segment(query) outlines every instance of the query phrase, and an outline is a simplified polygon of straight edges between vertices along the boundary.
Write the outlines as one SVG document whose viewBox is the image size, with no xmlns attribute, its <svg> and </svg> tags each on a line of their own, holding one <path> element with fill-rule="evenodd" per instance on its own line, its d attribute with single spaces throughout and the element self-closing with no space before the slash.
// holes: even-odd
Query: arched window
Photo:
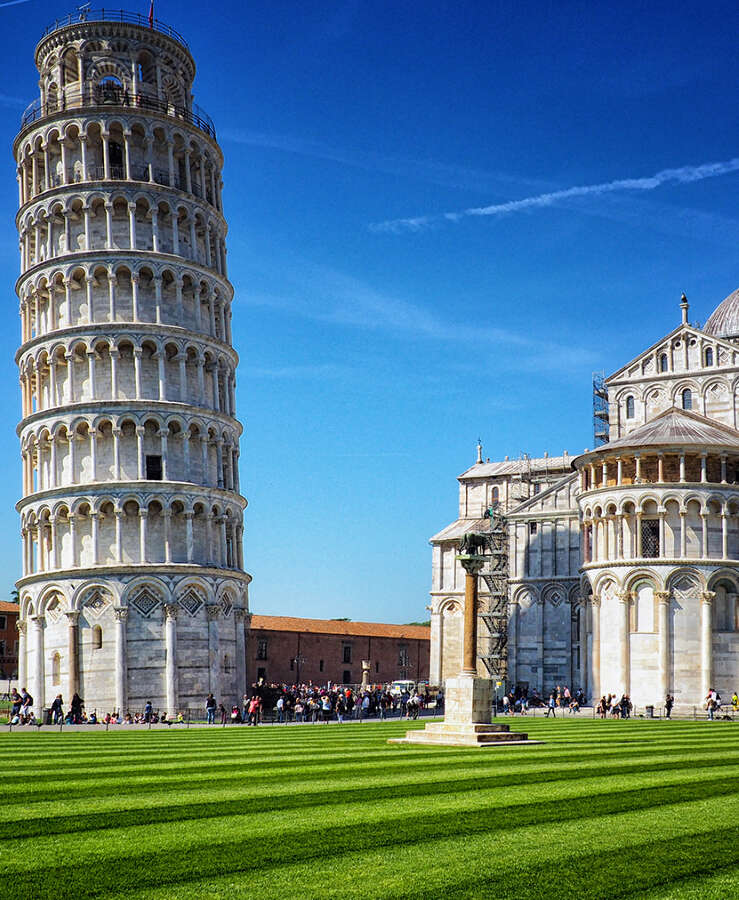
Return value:
<svg viewBox="0 0 739 900">
<path fill-rule="evenodd" d="M 707 348 L 704 355 L 705 359 L 705 366 L 708 367 L 713 366 L 714 357 L 712 348 Z"/>
<path fill-rule="evenodd" d="M 101 626 L 95 625 L 92 630 L 92 649 L 94 650 L 101 649 L 103 641 L 102 630 Z"/>
<path fill-rule="evenodd" d="M 667 354 L 662 353 L 659 358 L 659 372 L 668 372 L 668 359 Z"/>
<path fill-rule="evenodd" d="M 692 410 L 692 393 L 690 389 L 687 388 L 682 391 L 682 408 L 685 410 Z"/>
<path fill-rule="evenodd" d="M 635 412 L 635 407 L 634 398 L 631 394 L 626 399 L 626 416 L 628 420 L 634 418 Z"/>
<path fill-rule="evenodd" d="M 497 487 L 493 487 L 491 493 L 491 501 L 496 503 L 499 499 L 499 488 Z"/>
<path fill-rule="evenodd" d="M 61 658 L 59 653 L 55 652 L 52 658 L 52 684 L 57 685 L 61 683 Z"/>
</svg>

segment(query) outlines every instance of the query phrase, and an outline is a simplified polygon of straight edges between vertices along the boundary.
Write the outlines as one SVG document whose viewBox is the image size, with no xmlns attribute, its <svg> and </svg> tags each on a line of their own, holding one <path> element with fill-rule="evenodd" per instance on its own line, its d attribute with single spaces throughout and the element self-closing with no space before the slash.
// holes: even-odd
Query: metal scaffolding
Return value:
<svg viewBox="0 0 739 900">
<path fill-rule="evenodd" d="M 609 411 L 607 390 L 605 386 L 605 372 L 594 372 L 592 378 L 593 404 L 593 425 L 594 447 L 609 442 Z"/>
<path fill-rule="evenodd" d="M 485 513 L 490 523 L 490 528 L 486 537 L 490 555 L 490 561 L 481 573 L 489 593 L 487 609 L 479 615 L 487 627 L 487 652 L 479 654 L 479 658 L 483 661 L 491 678 L 496 681 L 506 681 L 508 654 L 507 648 L 508 602 L 508 535 L 506 519 L 499 512 L 500 507 L 496 504 Z"/>
</svg>

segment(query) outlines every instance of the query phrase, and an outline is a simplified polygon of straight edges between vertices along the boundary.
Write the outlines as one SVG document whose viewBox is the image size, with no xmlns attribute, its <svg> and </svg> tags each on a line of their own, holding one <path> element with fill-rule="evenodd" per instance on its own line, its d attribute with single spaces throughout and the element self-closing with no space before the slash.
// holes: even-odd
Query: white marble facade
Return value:
<svg viewBox="0 0 739 900">
<path fill-rule="evenodd" d="M 41 40 L 36 51 L 41 97 L 26 111 L 14 148 L 18 170 L 21 273 L 16 286 L 20 302 L 22 344 L 18 352 L 23 417 L 19 430 L 23 468 L 23 498 L 18 502 L 23 546 L 19 673 L 41 710 L 59 692 L 68 700 L 75 689 L 97 713 L 141 709 L 147 700 L 168 713 L 201 705 L 209 690 L 227 703 L 245 690 L 245 630 L 248 626 L 248 576 L 243 569 L 243 510 L 238 468 L 241 427 L 235 415 L 236 354 L 231 345 L 232 287 L 227 277 L 221 174 L 223 160 L 211 120 L 191 102 L 194 62 L 182 38 L 163 25 L 151 30 L 146 23 L 111 21 L 91 12 L 77 21 L 62 21 Z"/>
<path fill-rule="evenodd" d="M 583 688 L 591 699 L 606 693 L 629 693 L 636 706 L 661 705 L 667 693 L 673 694 L 678 708 L 700 707 L 712 686 L 727 699 L 739 686 L 739 432 L 736 428 L 739 405 L 739 290 L 728 296 L 702 328 L 687 323 L 687 301 L 681 303 L 683 321 L 677 328 L 606 380 L 609 403 L 610 442 L 580 456 L 484 463 L 481 459 L 461 476 L 459 519 L 433 538 L 431 680 L 440 683 L 459 672 L 463 573 L 454 560 L 456 541 L 466 531 L 486 528 L 482 513 L 490 501 L 499 500 L 509 526 L 509 684 L 549 691 L 557 683 Z M 479 649 L 484 652 L 484 625 Z"/>
</svg>

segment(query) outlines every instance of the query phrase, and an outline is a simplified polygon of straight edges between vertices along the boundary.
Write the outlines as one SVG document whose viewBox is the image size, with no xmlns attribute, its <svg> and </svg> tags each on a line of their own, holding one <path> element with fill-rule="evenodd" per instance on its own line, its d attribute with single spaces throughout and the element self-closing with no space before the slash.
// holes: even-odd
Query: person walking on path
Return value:
<svg viewBox="0 0 739 900">
<path fill-rule="evenodd" d="M 554 692 L 550 693 L 547 710 L 545 717 L 549 718 L 550 712 L 553 717 L 557 718 L 556 717 L 556 698 Z"/>
<path fill-rule="evenodd" d="M 215 715 L 217 704 L 215 699 L 212 693 L 209 693 L 206 699 L 205 708 L 206 708 L 207 724 L 211 725 L 215 723 Z"/>
</svg>

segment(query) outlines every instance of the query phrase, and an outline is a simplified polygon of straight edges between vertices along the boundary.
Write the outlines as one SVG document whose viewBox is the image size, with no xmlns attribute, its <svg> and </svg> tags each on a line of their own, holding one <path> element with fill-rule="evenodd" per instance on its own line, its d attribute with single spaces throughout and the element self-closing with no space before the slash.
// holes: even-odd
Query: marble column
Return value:
<svg viewBox="0 0 739 900">
<path fill-rule="evenodd" d="M 220 675 L 219 618 L 221 611 L 220 605 L 208 605 L 206 609 L 208 624 L 209 670 L 209 691 L 219 700 L 221 680 Z"/>
<path fill-rule="evenodd" d="M 177 658 L 177 637 L 176 624 L 179 608 L 178 604 L 165 604 L 164 609 L 165 618 L 166 676 L 166 693 L 167 713 L 170 718 L 176 715 L 178 704 L 178 681 Z"/>
<path fill-rule="evenodd" d="M 27 674 L 27 621 L 19 619 L 16 624 L 18 632 L 18 688 L 19 690 L 26 686 Z"/>
<path fill-rule="evenodd" d="M 79 611 L 71 611 L 66 613 L 67 622 L 68 644 L 68 670 L 67 693 L 67 702 L 69 703 L 75 693 L 79 693 Z"/>
<path fill-rule="evenodd" d="M 507 677 L 508 683 L 506 686 L 507 690 L 515 689 L 517 682 L 517 662 L 519 605 L 517 599 L 513 599 L 509 602 L 508 613 L 508 662 Z"/>
<path fill-rule="evenodd" d="M 630 591 L 622 591 L 619 595 L 619 621 L 618 632 L 619 654 L 619 669 L 618 674 L 620 683 L 617 689 L 625 694 L 629 694 L 630 655 L 630 607 L 632 598 Z"/>
<path fill-rule="evenodd" d="M 701 684 L 701 701 L 706 697 L 713 686 L 712 621 L 713 602 L 715 597 L 715 591 L 703 591 L 701 595 L 701 615 L 700 619 L 701 633 Z"/>
<path fill-rule="evenodd" d="M 130 610 L 126 607 L 115 607 L 113 611 L 115 616 L 115 694 L 117 711 L 123 716 L 127 711 L 127 621 Z"/>
<path fill-rule="evenodd" d="M 234 608 L 234 619 L 236 632 L 235 651 L 236 658 L 235 662 L 236 680 L 235 690 L 237 700 L 243 697 L 246 692 L 246 647 L 245 634 L 246 610 L 238 608 Z"/>
<path fill-rule="evenodd" d="M 581 599 L 580 608 L 578 637 L 579 647 L 579 665 L 578 676 L 581 687 L 587 698 L 590 686 L 589 684 L 587 662 L 587 599 L 583 602 Z"/>
<path fill-rule="evenodd" d="M 591 616 L 591 645 L 590 649 L 591 671 L 589 680 L 589 684 L 591 691 L 591 701 L 593 705 L 597 705 L 601 695 L 600 658 L 600 617 L 601 599 L 598 597 L 593 597 L 590 604 Z"/>
<path fill-rule="evenodd" d="M 545 602 L 542 598 L 536 599 L 536 620 L 537 670 L 537 689 L 543 695 L 545 687 L 544 678 L 544 624 Z"/>
<path fill-rule="evenodd" d="M 670 690 L 669 655 L 670 645 L 669 622 L 669 592 L 663 591 L 656 591 L 654 596 L 657 602 L 658 659 L 658 702 L 661 706 Z"/>
<path fill-rule="evenodd" d="M 34 682 L 32 694 L 34 698 L 34 711 L 37 718 L 40 719 L 45 705 L 45 672 L 44 668 L 45 646 L 44 634 L 45 620 L 44 616 L 35 616 L 32 620 L 34 624 L 36 633 L 34 663 Z"/>
</svg>

